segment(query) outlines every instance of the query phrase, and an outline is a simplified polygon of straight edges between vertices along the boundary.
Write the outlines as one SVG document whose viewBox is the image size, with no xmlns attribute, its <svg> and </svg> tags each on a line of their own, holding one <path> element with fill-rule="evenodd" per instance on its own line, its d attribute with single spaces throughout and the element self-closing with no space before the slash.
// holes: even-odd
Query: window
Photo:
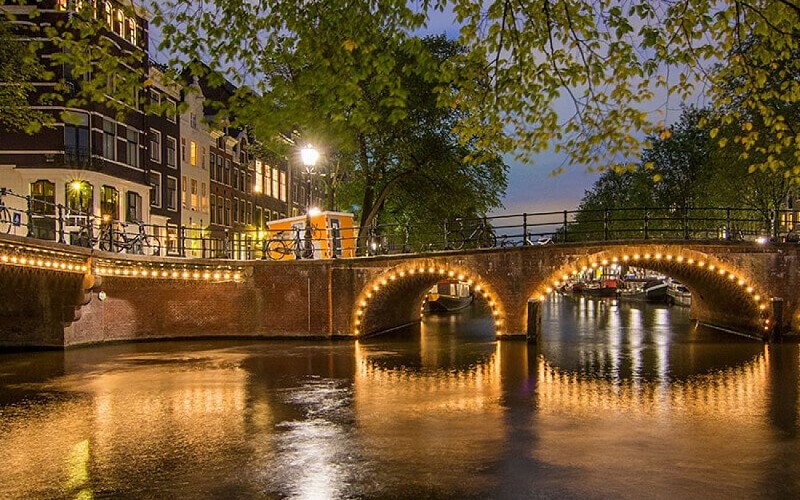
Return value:
<svg viewBox="0 0 800 500">
<path fill-rule="evenodd" d="M 135 167 L 139 167 L 139 132 L 133 129 L 129 128 L 127 130 L 127 159 L 128 165 Z"/>
<path fill-rule="evenodd" d="M 100 213 L 103 220 L 119 220 L 119 194 L 118 190 L 110 186 L 104 186 L 101 186 L 100 197 Z"/>
<path fill-rule="evenodd" d="M 173 210 L 177 210 L 177 198 L 178 182 L 177 178 L 172 177 L 168 176 L 166 184 L 166 204 L 168 209 Z"/>
<path fill-rule="evenodd" d="M 225 184 L 230 186 L 231 184 L 231 163 L 230 159 L 225 158 L 225 170 L 224 174 L 225 180 Z"/>
<path fill-rule="evenodd" d="M 66 205 L 68 210 L 72 212 L 77 212 L 87 214 L 92 213 L 93 203 L 93 185 L 85 181 L 75 180 L 67 183 L 65 187 L 66 195 Z"/>
<path fill-rule="evenodd" d="M 263 164 L 261 160 L 255 159 L 255 183 L 253 188 L 255 193 L 261 193 L 263 190 Z"/>
<path fill-rule="evenodd" d="M 212 194 L 210 196 L 210 221 L 212 224 L 216 223 L 216 196 Z"/>
<path fill-rule="evenodd" d="M 234 167 L 233 171 L 232 180 L 232 186 L 233 188 L 238 190 L 239 188 L 239 181 L 238 183 L 239 177 L 239 169 Z"/>
<path fill-rule="evenodd" d="M 207 196 L 206 185 L 203 181 L 203 183 L 201 183 L 201 192 L 200 190 L 201 198 L 201 210 L 204 212 L 208 211 L 208 201 Z"/>
<path fill-rule="evenodd" d="M 284 202 L 288 201 L 287 200 L 286 195 L 287 197 L 286 187 L 287 189 L 286 182 L 287 179 L 286 172 L 281 171 L 280 174 L 280 200 Z"/>
<path fill-rule="evenodd" d="M 154 89 L 151 89 L 151 104 L 152 104 L 157 107 L 160 108 L 161 102 L 161 96 L 160 92 Z"/>
<path fill-rule="evenodd" d="M 105 22 L 108 28 L 111 29 L 113 24 L 113 6 L 111 2 L 105 0 L 104 5 L 104 12 Z"/>
<path fill-rule="evenodd" d="M 218 155 L 217 158 L 217 174 L 216 178 L 218 182 L 223 183 L 224 179 L 223 172 L 223 160 L 222 156 Z"/>
<path fill-rule="evenodd" d="M 246 220 L 247 224 L 253 224 L 253 206 L 252 202 L 248 202 L 247 205 Z"/>
<path fill-rule="evenodd" d="M 190 141 L 190 163 L 191 165 L 196 167 L 197 165 L 197 143 L 194 141 Z"/>
<path fill-rule="evenodd" d="M 246 182 L 246 171 L 243 169 L 239 171 L 239 182 L 240 190 L 250 192 L 250 190 Z"/>
<path fill-rule="evenodd" d="M 131 191 L 127 191 L 126 222 L 137 222 L 142 220 L 142 197 L 138 193 Z"/>
<path fill-rule="evenodd" d="M 114 33 L 121 37 L 123 36 L 124 32 L 125 17 L 124 13 L 122 9 L 117 9 L 114 23 L 113 28 Z"/>
<path fill-rule="evenodd" d="M 240 222 L 242 223 L 246 223 L 246 201 L 243 199 L 241 199 L 240 202 L 239 215 L 240 213 Z"/>
<path fill-rule="evenodd" d="M 262 229 L 264 227 L 263 224 L 263 220 L 262 209 L 260 206 L 256 206 L 255 209 L 255 225 L 256 225 L 258 229 Z"/>
<path fill-rule="evenodd" d="M 166 163 L 168 167 L 176 168 L 176 139 L 173 137 L 167 135 L 166 144 Z"/>
<path fill-rule="evenodd" d="M 228 197 L 225 200 L 225 205 L 224 222 L 227 227 L 231 224 L 231 201 Z"/>
<path fill-rule="evenodd" d="M 135 19 L 131 18 L 128 18 L 127 23 L 126 29 L 125 38 L 128 41 L 133 45 L 137 45 L 137 28 Z"/>
<path fill-rule="evenodd" d="M 196 211 L 199 207 L 198 192 L 198 183 L 196 179 L 191 179 L 191 190 L 190 192 L 191 208 Z"/>
<path fill-rule="evenodd" d="M 217 197 L 217 214 L 216 223 L 221 225 L 224 224 L 224 199 L 221 197 Z"/>
<path fill-rule="evenodd" d="M 168 121 L 175 123 L 177 115 L 177 103 L 171 99 L 166 99 L 166 117 Z"/>
<path fill-rule="evenodd" d="M 90 153 L 88 119 L 88 115 L 82 115 L 86 121 L 86 125 L 80 126 L 65 124 L 64 128 L 65 138 L 65 162 L 69 164 L 74 164 L 83 165 L 88 164 L 90 157 Z"/>
<path fill-rule="evenodd" d="M 210 153 L 210 167 L 209 172 L 211 181 L 212 180 L 216 180 L 215 172 L 216 170 L 215 166 L 216 162 L 216 156 L 214 153 Z"/>
<path fill-rule="evenodd" d="M 181 193 L 182 191 L 181 201 L 182 207 L 185 208 L 187 207 L 187 195 L 186 190 L 187 182 L 187 178 L 186 176 L 182 176 L 181 181 Z"/>
<path fill-rule="evenodd" d="M 206 169 L 206 150 L 205 146 L 201 146 L 201 155 L 200 164 L 202 169 Z"/>
<path fill-rule="evenodd" d="M 233 222 L 238 222 L 239 220 L 239 200 L 236 196 L 233 199 Z"/>
<path fill-rule="evenodd" d="M 149 185 L 151 186 L 150 193 L 150 205 L 156 207 L 161 207 L 161 173 L 150 171 L 148 178 Z"/>
<path fill-rule="evenodd" d="M 185 138 L 181 138 L 181 159 L 184 163 L 186 160 L 186 140 Z"/>
<path fill-rule="evenodd" d="M 103 120 L 103 156 L 108 159 L 112 160 L 116 160 L 116 127 L 115 123 L 109 120 Z"/>
<path fill-rule="evenodd" d="M 190 124 L 191 128 L 196 129 L 197 129 L 197 115 L 194 113 L 190 113 Z"/>
<path fill-rule="evenodd" d="M 30 184 L 31 204 L 31 210 L 37 214 L 45 214 L 54 215 L 56 207 L 55 200 L 55 184 L 46 180 L 38 180 Z"/>
<path fill-rule="evenodd" d="M 150 131 L 150 141 L 149 156 L 152 161 L 159 163 L 161 162 L 161 133 L 151 128 Z"/>
<path fill-rule="evenodd" d="M 272 183 L 271 196 L 275 198 L 279 198 L 279 178 L 278 171 L 275 167 L 272 170 Z"/>
</svg>

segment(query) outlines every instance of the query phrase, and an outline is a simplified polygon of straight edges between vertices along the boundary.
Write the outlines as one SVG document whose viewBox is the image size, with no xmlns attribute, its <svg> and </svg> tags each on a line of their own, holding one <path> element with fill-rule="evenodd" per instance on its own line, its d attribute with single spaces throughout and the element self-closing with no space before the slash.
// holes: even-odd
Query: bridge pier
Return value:
<svg viewBox="0 0 800 500">
<path fill-rule="evenodd" d="M 530 299 L 527 304 L 527 331 L 526 338 L 529 343 L 538 344 L 541 336 L 542 313 L 541 309 L 542 303 L 539 299 Z"/>
</svg>

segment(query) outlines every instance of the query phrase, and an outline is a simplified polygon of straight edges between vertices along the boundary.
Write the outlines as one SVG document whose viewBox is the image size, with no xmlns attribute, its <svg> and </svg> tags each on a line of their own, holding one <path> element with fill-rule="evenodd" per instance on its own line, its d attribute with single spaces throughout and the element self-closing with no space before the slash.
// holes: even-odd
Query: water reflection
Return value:
<svg viewBox="0 0 800 500">
<path fill-rule="evenodd" d="M 325 344 L 294 342 L 181 342 L 90 348 L 70 352 L 0 355 L 0 448 L 0 494 L 3 498 L 120 496 L 129 497 L 185 497 L 374 498 L 399 497 L 504 498 L 550 497 L 585 498 L 672 496 L 796 496 L 800 491 L 800 444 L 797 439 L 800 360 L 797 344 L 765 346 L 694 327 L 685 310 L 561 298 L 545 303 L 543 345 L 494 341 L 490 319 L 479 308 L 455 317 L 432 317 L 419 328 L 362 342 Z"/>
</svg>

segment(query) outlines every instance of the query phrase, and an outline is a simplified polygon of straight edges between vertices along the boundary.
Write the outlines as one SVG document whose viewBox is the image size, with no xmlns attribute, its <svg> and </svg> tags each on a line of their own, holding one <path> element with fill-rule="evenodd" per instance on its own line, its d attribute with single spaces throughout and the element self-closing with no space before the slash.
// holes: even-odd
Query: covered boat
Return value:
<svg viewBox="0 0 800 500">
<path fill-rule="evenodd" d="M 667 291 L 667 300 L 670 305 L 674 305 L 690 307 L 691 305 L 691 293 L 685 285 L 677 281 L 672 281 L 669 285 Z"/>
<path fill-rule="evenodd" d="M 668 283 L 662 279 L 648 279 L 646 280 L 626 281 L 624 287 L 619 290 L 619 299 L 637 300 L 651 302 L 665 302 L 667 298 Z"/>
<path fill-rule="evenodd" d="M 427 294 L 427 309 L 431 312 L 447 312 L 456 311 L 465 308 L 471 304 L 473 300 L 473 295 L 469 284 L 465 282 L 454 280 L 443 280 L 432 287 Z"/>
</svg>

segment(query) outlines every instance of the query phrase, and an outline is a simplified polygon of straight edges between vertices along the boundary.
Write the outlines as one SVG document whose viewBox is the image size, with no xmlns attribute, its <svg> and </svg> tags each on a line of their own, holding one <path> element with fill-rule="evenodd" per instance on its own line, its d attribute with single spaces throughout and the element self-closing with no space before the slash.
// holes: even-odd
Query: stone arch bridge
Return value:
<svg viewBox="0 0 800 500">
<path fill-rule="evenodd" d="M 62 347 L 109 341 L 193 337 L 332 338 L 360 338 L 418 322 L 426 291 L 445 275 L 470 281 L 493 313 L 497 338 L 524 337 L 529 328 L 529 301 L 542 300 L 568 277 L 588 268 L 625 263 L 664 273 L 681 281 L 693 292 L 692 316 L 703 323 L 760 337 L 800 330 L 799 245 L 776 244 L 632 241 L 538 246 L 334 260 L 273 262 L 269 261 L 218 261 L 119 255 L 5 236 L 0 243 L 0 345 Z"/>
</svg>

